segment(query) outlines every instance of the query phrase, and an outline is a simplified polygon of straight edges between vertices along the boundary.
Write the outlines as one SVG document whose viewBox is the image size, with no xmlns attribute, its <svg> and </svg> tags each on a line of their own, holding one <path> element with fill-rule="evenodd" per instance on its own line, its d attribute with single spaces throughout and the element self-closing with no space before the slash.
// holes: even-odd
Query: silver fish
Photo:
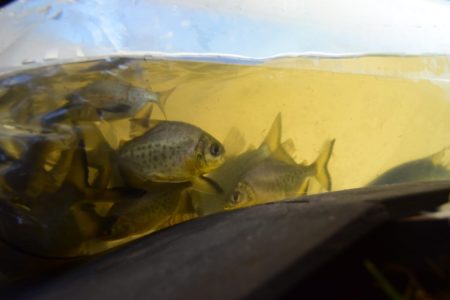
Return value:
<svg viewBox="0 0 450 300">
<path fill-rule="evenodd" d="M 113 77 L 95 81 L 71 93 L 66 96 L 68 103 L 62 107 L 43 116 L 42 121 L 42 125 L 49 126 L 55 123 L 67 120 L 74 121 L 83 121 L 110 120 L 128 117 L 132 118 L 139 114 L 141 118 L 149 118 L 150 109 L 152 104 L 156 104 L 166 118 L 165 103 L 173 90 L 158 93 L 150 90 L 135 86 Z"/>
<path fill-rule="evenodd" d="M 221 211 L 228 207 L 234 190 L 240 179 L 244 175 L 247 170 L 251 169 L 269 157 L 274 157 L 292 164 L 296 163 L 291 157 L 288 152 L 292 152 L 294 147 L 291 140 L 281 143 L 282 126 L 281 121 L 281 115 L 278 114 L 263 141 L 259 147 L 242 152 L 245 146 L 245 140 L 236 128 L 232 128 L 225 140 L 224 144 L 227 150 L 228 155 L 223 165 L 213 171 L 206 176 L 218 184 L 224 191 L 222 194 L 213 196 L 195 191 L 190 191 L 191 197 L 198 213 L 204 215 Z"/>
<path fill-rule="evenodd" d="M 316 161 L 312 165 L 294 164 L 271 157 L 267 158 L 250 169 L 241 177 L 230 198 L 228 208 L 232 208 L 282 200 L 287 198 L 306 194 L 310 178 L 315 177 L 320 184 L 327 190 L 331 190 L 331 179 L 327 167 L 333 148 L 334 140 L 325 143 Z"/>
</svg>

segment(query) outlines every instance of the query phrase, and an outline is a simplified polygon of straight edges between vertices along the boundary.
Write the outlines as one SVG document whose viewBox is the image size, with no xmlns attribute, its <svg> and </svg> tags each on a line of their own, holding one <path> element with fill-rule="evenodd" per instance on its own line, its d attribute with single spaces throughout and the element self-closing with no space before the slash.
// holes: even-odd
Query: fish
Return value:
<svg viewBox="0 0 450 300">
<path fill-rule="evenodd" d="M 245 140 L 239 130 L 233 127 L 225 139 L 224 145 L 227 150 L 227 157 L 222 165 L 206 175 L 210 179 L 218 184 L 222 188 L 223 193 L 211 196 L 210 194 L 200 193 L 194 190 L 189 191 L 193 200 L 193 204 L 198 214 L 205 215 L 222 211 L 229 205 L 229 200 L 240 179 L 246 171 L 252 168 L 269 157 L 276 157 L 294 164 L 296 163 L 291 157 L 289 153 L 295 151 L 292 140 L 281 142 L 282 126 L 281 114 L 279 113 L 275 118 L 262 142 L 257 148 L 251 146 L 246 149 Z"/>
<path fill-rule="evenodd" d="M 200 128 L 187 123 L 175 121 L 160 121 L 144 134 L 125 143 L 118 149 L 118 166 L 124 180 L 132 187 L 143 188 L 150 182 L 192 182 L 197 187 L 207 186 L 211 186 L 211 181 L 202 176 L 218 167 L 224 162 L 225 150 L 222 144 L 212 136 Z"/>
<path fill-rule="evenodd" d="M 167 100 L 174 89 L 161 92 L 154 92 L 150 90 L 135 86 L 113 77 L 109 78 L 110 77 L 97 80 L 81 88 L 70 93 L 66 96 L 67 104 L 43 116 L 41 120 L 42 125 L 47 127 L 59 122 L 66 121 L 86 121 L 111 120 L 129 117 L 132 118 L 142 111 L 147 112 L 139 118 L 148 119 L 153 104 L 159 107 L 166 120 L 167 118 L 166 112 L 164 107 Z"/>
<path fill-rule="evenodd" d="M 186 204 L 182 203 L 188 201 L 186 189 L 190 187 L 191 183 L 178 183 L 176 184 L 164 184 L 140 197 L 133 199 L 126 199 L 113 204 L 104 221 L 105 229 L 102 235 L 104 238 L 113 240 L 146 233 L 151 231 L 155 231 L 169 224 L 170 220 L 176 215 L 179 209 L 181 214 L 186 212 L 182 209 Z"/>
<path fill-rule="evenodd" d="M 450 179 L 450 146 L 442 150 L 427 157 L 404 163 L 394 167 L 388 170 L 367 184 L 369 186 L 373 186 L 420 181 L 426 181 Z"/>
<path fill-rule="evenodd" d="M 328 164 L 333 148 L 335 140 L 331 140 L 326 142 L 322 148 L 318 157 L 315 162 L 309 165 L 301 164 L 295 164 L 282 160 L 270 157 L 262 161 L 247 171 L 241 178 L 231 194 L 227 208 L 233 208 L 263 203 L 278 201 L 291 197 L 303 195 L 307 193 L 310 178 L 315 177 L 320 184 L 327 190 L 331 190 L 331 178 L 328 169 Z"/>
<path fill-rule="evenodd" d="M 41 131 L 37 129 L 17 126 L 4 126 L 0 132 L 0 149 L 7 154 L 9 159 L 8 167 L 3 172 L 3 176 L 2 180 L 5 184 L 3 188 L 14 194 L 24 197 L 36 198 L 44 194 L 53 193 L 62 185 L 67 175 L 72 161 L 73 153 L 77 140 L 75 135 L 70 128 L 62 127 L 57 128 L 53 131 Z"/>
<path fill-rule="evenodd" d="M 78 246 L 87 238 L 83 234 L 74 218 L 71 208 L 72 204 L 76 202 L 78 197 L 76 191 L 69 187 L 65 187 L 64 189 L 51 196 L 39 199 L 41 201 L 31 201 L 25 204 L 18 202 L 17 199 L 10 200 L 6 197 L 0 196 L 0 238 L 8 244 L 21 251 L 35 256 L 48 257 L 69 257 L 78 256 Z"/>
</svg>

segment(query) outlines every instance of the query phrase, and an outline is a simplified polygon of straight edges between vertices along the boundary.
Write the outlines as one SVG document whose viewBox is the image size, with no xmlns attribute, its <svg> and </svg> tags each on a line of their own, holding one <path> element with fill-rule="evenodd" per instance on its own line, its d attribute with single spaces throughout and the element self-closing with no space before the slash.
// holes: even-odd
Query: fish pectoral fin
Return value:
<svg viewBox="0 0 450 300">
<path fill-rule="evenodd" d="M 192 181 L 192 189 L 193 189 L 200 192 L 211 194 L 223 194 L 224 192 L 221 186 L 216 182 L 210 178 L 203 176 L 197 176 L 199 177 L 195 177 Z"/>
<path fill-rule="evenodd" d="M 198 216 L 193 205 L 192 200 L 187 190 L 184 190 L 181 194 L 180 196 L 178 205 L 176 209 L 172 215 L 167 222 L 167 225 L 170 226 L 196 218 Z"/>
</svg>

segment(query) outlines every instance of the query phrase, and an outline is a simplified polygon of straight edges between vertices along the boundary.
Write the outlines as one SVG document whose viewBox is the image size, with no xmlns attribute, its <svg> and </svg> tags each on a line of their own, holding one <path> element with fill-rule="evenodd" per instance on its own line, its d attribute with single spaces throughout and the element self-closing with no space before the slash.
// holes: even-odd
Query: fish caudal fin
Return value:
<svg viewBox="0 0 450 300">
<path fill-rule="evenodd" d="M 168 99 L 175 89 L 176 88 L 174 88 L 158 93 L 157 94 L 156 98 L 155 96 L 156 101 L 154 101 L 158 106 L 165 119 L 167 120 L 167 116 L 165 108 L 166 104 Z M 153 97 L 150 98 L 153 100 Z"/>
<path fill-rule="evenodd" d="M 315 162 L 313 164 L 314 171 L 314 175 L 318 181 L 326 190 L 330 191 L 332 187 L 331 184 L 331 178 L 328 169 L 328 164 L 334 147 L 335 139 L 328 141 L 323 145 L 319 155 Z"/>
</svg>

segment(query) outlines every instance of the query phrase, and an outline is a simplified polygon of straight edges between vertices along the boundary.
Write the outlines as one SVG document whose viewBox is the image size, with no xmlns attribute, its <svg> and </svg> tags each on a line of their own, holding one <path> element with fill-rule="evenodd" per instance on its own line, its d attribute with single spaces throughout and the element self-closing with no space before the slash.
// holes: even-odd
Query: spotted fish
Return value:
<svg viewBox="0 0 450 300">
<path fill-rule="evenodd" d="M 161 121 L 146 133 L 126 143 L 119 149 L 118 160 L 119 168 L 126 182 L 135 187 L 145 187 L 146 183 L 151 182 L 197 182 L 202 175 L 215 169 L 223 163 L 224 159 L 225 150 L 221 143 L 209 134 L 196 126 L 181 122 L 169 121 Z"/>
</svg>

